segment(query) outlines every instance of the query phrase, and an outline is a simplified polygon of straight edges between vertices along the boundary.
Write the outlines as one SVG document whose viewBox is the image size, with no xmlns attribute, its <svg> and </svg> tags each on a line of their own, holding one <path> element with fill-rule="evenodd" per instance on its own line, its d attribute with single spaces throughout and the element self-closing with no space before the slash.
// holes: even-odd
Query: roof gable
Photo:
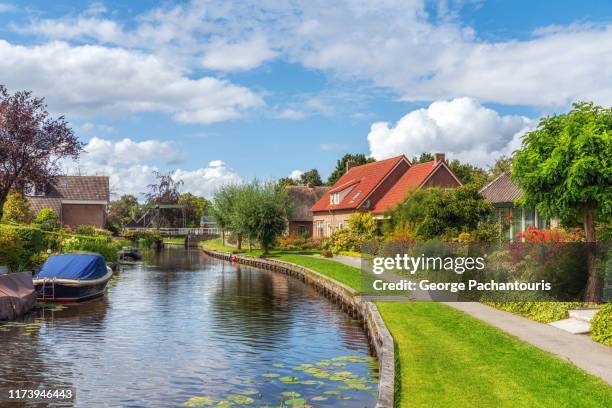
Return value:
<svg viewBox="0 0 612 408">
<path fill-rule="evenodd" d="M 435 162 L 435 160 L 423 163 L 413 164 L 408 170 L 378 202 L 372 211 L 376 213 L 382 213 L 393 208 L 403 201 L 410 191 L 424 186 L 431 177 L 438 171 L 447 171 L 453 178 L 457 182 L 457 186 L 461 186 L 461 183 L 444 161 Z"/>
<path fill-rule="evenodd" d="M 108 176 L 58 176 L 48 188 L 48 190 L 44 196 L 36 197 L 40 199 L 49 198 L 54 198 L 68 200 L 106 201 L 110 200 L 109 181 Z"/>
<path fill-rule="evenodd" d="M 520 198 L 522 195 L 520 188 L 512 181 L 510 175 L 507 173 L 503 173 L 479 191 L 481 192 L 479 193 L 486 199 L 493 204 L 500 203 L 511 203 Z"/>
<path fill-rule="evenodd" d="M 331 190 L 325 193 L 315 204 L 312 208 L 312 211 L 326 211 L 331 210 L 354 209 L 359 208 L 387 177 L 396 166 L 403 161 L 409 164 L 408 159 L 403 155 L 388 159 L 365 164 L 360 166 L 353 167 L 342 176 L 334 185 Z M 338 204 L 330 204 L 330 194 L 346 192 L 350 188 L 350 193 L 344 195 Z"/>
</svg>

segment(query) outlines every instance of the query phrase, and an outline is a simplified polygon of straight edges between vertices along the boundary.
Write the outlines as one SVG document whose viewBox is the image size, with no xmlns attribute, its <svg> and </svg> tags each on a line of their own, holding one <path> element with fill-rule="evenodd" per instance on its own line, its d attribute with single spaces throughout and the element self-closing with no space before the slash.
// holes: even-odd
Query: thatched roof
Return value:
<svg viewBox="0 0 612 408">
<path fill-rule="evenodd" d="M 289 197 L 291 198 L 293 206 L 292 212 L 290 217 L 290 221 L 312 221 L 312 214 L 311 207 L 331 188 L 326 186 L 314 187 L 305 186 L 288 186 Z"/>
</svg>

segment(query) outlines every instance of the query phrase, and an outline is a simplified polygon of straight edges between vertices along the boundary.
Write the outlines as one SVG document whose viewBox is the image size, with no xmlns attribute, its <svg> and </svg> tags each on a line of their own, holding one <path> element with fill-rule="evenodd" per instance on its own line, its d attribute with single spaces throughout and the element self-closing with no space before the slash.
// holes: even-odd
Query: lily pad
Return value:
<svg viewBox="0 0 612 408">
<path fill-rule="evenodd" d="M 321 361 L 315 364 L 318 366 L 326 367 L 331 365 L 332 364 L 328 361 Z"/>
<path fill-rule="evenodd" d="M 324 391 L 324 394 L 327 395 L 335 396 L 339 396 L 342 394 L 338 391 L 332 390 L 327 390 L 329 391 Z"/>
<path fill-rule="evenodd" d="M 280 376 L 279 374 L 275 373 L 264 373 L 262 376 L 266 378 L 276 378 Z"/>
<path fill-rule="evenodd" d="M 301 398 L 293 398 L 295 399 L 290 399 L 285 401 L 285 404 L 291 406 L 297 407 L 302 406 L 304 406 L 306 402 L 305 399 Z"/>
<path fill-rule="evenodd" d="M 301 395 L 300 393 L 292 391 L 286 391 L 281 393 L 282 396 L 292 398 L 300 397 Z"/>
<path fill-rule="evenodd" d="M 213 401 L 210 398 L 201 396 L 197 396 L 191 398 L 184 403 L 183 404 L 184 406 L 191 407 L 204 407 L 213 405 Z"/>
<path fill-rule="evenodd" d="M 331 375 L 328 373 L 322 371 L 312 375 L 318 378 L 329 378 Z"/>
<path fill-rule="evenodd" d="M 273 364 L 274 367 L 279 368 L 283 368 L 284 366 L 284 364 L 280 363 L 277 363 Z"/>
<path fill-rule="evenodd" d="M 296 383 L 300 380 L 296 377 L 291 376 L 287 376 L 285 377 L 281 377 L 280 380 L 281 382 L 286 383 Z"/>
<path fill-rule="evenodd" d="M 326 401 L 328 398 L 329 397 L 321 396 L 316 396 L 310 399 L 313 401 Z"/>
<path fill-rule="evenodd" d="M 252 389 L 247 389 L 239 391 L 240 394 L 245 395 L 256 395 L 260 393 L 257 389 L 254 389 L 250 388 Z"/>
<path fill-rule="evenodd" d="M 233 406 L 233 403 L 227 400 L 220 400 L 216 405 L 216 407 L 221 408 L 229 408 Z"/>
<path fill-rule="evenodd" d="M 241 405 L 246 405 L 254 403 L 255 401 L 254 399 L 243 395 L 235 394 L 233 394 L 228 397 L 228 400 L 234 403 Z"/>
</svg>

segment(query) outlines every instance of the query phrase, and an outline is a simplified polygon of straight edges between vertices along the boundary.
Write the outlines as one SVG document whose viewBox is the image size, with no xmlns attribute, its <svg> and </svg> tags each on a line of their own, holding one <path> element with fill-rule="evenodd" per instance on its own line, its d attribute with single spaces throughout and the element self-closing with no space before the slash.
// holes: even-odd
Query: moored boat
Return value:
<svg viewBox="0 0 612 408">
<path fill-rule="evenodd" d="M 77 302 L 97 297 L 103 295 L 105 287 L 113 274 L 111 268 L 107 266 L 102 256 L 97 254 L 63 254 L 49 257 L 38 273 L 33 278 L 33 283 L 36 290 L 38 300 L 48 302 Z"/>
<path fill-rule="evenodd" d="M 124 261 L 131 262 L 139 261 L 142 259 L 142 255 L 139 250 L 138 248 L 128 247 L 123 247 L 119 252 L 119 257 L 120 261 Z"/>
</svg>

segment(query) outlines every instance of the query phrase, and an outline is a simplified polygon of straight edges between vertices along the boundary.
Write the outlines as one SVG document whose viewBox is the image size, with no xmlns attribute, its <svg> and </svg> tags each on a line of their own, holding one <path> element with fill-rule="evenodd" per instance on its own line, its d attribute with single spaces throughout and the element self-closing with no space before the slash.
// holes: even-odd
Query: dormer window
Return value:
<svg viewBox="0 0 612 408">
<path fill-rule="evenodd" d="M 352 201 L 353 201 L 357 200 L 360 196 L 362 192 L 360 191 L 359 191 L 352 197 Z"/>
<path fill-rule="evenodd" d="M 340 193 L 335 192 L 337 193 L 332 193 L 330 196 L 330 204 L 333 205 L 338 205 L 340 202 Z"/>
<path fill-rule="evenodd" d="M 36 185 L 31 183 L 26 187 L 25 192 L 26 190 L 26 195 L 33 196 L 45 196 L 46 194 L 46 189 L 44 185 L 40 185 L 40 184 Z"/>
</svg>

